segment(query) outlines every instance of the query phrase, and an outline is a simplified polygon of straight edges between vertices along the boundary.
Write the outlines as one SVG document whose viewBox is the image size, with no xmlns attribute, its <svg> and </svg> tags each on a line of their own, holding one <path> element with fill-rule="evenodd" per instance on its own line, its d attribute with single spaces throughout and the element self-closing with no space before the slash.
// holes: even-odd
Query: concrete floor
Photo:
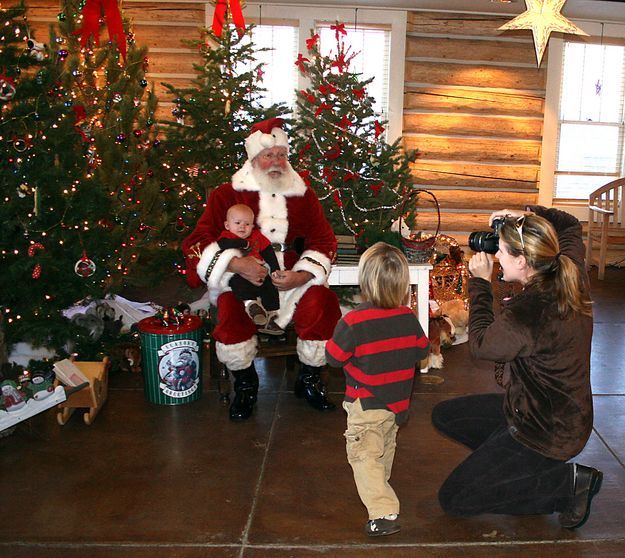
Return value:
<svg viewBox="0 0 625 558">
<path fill-rule="evenodd" d="M 344 412 L 318 413 L 291 394 L 295 371 L 286 369 L 284 358 L 256 361 L 261 375 L 261 392 L 254 416 L 244 424 L 231 423 L 226 409 L 219 404 L 215 382 L 208 381 L 201 400 L 177 407 L 157 406 L 144 401 L 141 376 L 112 371 L 108 401 L 91 426 L 86 426 L 77 414 L 64 426 L 57 425 L 53 410 L 36 416 L 0 441 L 0 477 L 2 481 L 0 536 L 0 555 L 7 558 L 44 557 L 214 558 L 405 557 L 542 557 L 625 557 L 625 270 L 608 269 L 604 282 L 593 279 L 593 297 L 596 302 L 592 371 L 596 429 L 578 461 L 601 469 L 605 475 L 602 491 L 594 499 L 591 517 L 583 527 L 573 532 L 560 528 L 556 516 L 517 517 L 488 515 L 470 519 L 447 518 L 439 508 L 436 493 L 442 481 L 467 451 L 438 434 L 430 424 L 430 411 L 436 402 L 461 394 L 496 390 L 490 363 L 472 361 L 464 344 L 444 350 L 444 368 L 419 377 L 415 386 L 410 422 L 400 432 L 392 482 L 402 503 L 401 533 L 373 540 L 362 533 L 367 514 L 357 496 L 344 448 Z M 344 384 L 341 371 L 331 370 L 329 383 L 334 401 L 340 401 Z"/>
</svg>

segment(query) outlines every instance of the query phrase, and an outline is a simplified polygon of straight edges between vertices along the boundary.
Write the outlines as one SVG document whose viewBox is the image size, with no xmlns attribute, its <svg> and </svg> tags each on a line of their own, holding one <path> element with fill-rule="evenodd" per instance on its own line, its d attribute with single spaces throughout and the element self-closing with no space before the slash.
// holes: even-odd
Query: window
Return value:
<svg viewBox="0 0 625 558">
<path fill-rule="evenodd" d="M 295 107 L 295 92 L 298 82 L 297 68 L 293 62 L 297 58 L 298 44 L 298 27 L 283 25 L 257 25 L 253 28 L 252 39 L 255 48 L 257 61 L 262 64 L 261 87 L 266 90 L 262 102 L 263 106 L 267 107 L 275 103 L 284 103 L 290 107 Z"/>
<path fill-rule="evenodd" d="M 623 150 L 625 131 L 625 47 L 616 45 L 589 44 L 565 41 L 563 51 L 555 177 L 554 198 L 561 200 L 586 200 L 590 192 L 625 173 L 625 164 Z"/>
<path fill-rule="evenodd" d="M 374 110 L 384 118 L 388 118 L 388 105 L 390 42 L 390 31 L 385 29 L 356 27 L 346 26 L 347 34 L 344 38 L 345 48 L 351 47 L 350 52 L 357 54 L 350 65 L 350 71 L 361 74 L 360 79 L 364 80 L 374 78 L 372 82 L 367 86 L 367 93 L 375 99 Z M 331 29 L 329 24 L 318 27 L 318 32 L 320 36 L 320 53 L 325 56 L 336 49 L 335 31 Z"/>
<path fill-rule="evenodd" d="M 348 40 L 353 43 L 353 49 L 360 54 L 354 59 L 352 70 L 362 72 L 362 79 L 375 76 L 374 80 L 368 87 L 368 92 L 376 101 L 375 107 L 388 122 L 386 129 L 387 141 L 394 141 L 402 135 L 403 112 L 404 66 L 407 17 L 406 11 L 381 8 L 363 9 L 342 7 L 340 3 L 333 6 L 315 6 L 277 5 L 247 2 L 244 12 L 246 22 L 255 24 L 259 32 L 254 38 L 257 47 L 278 48 L 273 52 L 267 52 L 268 59 L 261 60 L 265 63 L 262 86 L 268 90 L 267 103 L 283 101 L 295 110 L 295 91 L 305 89 L 309 83 L 306 77 L 300 74 L 295 65 L 298 53 L 307 54 L 306 41 L 313 29 L 322 36 L 320 42 L 322 53 L 326 53 L 323 48 L 335 46 L 334 33 L 328 28 L 338 21 L 345 24 L 348 34 Z M 211 21 L 212 9 L 207 6 L 207 21 Z M 327 33 L 328 41 L 322 37 Z"/>
</svg>

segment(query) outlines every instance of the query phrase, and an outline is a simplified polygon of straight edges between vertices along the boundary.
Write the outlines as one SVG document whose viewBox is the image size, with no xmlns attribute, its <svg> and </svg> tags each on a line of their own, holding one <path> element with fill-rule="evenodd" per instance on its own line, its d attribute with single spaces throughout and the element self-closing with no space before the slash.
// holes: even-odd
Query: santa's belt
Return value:
<svg viewBox="0 0 625 558">
<path fill-rule="evenodd" d="M 286 243 L 271 243 L 271 246 L 274 251 L 279 252 L 285 252 L 290 250 L 294 250 L 294 247 Z"/>
</svg>

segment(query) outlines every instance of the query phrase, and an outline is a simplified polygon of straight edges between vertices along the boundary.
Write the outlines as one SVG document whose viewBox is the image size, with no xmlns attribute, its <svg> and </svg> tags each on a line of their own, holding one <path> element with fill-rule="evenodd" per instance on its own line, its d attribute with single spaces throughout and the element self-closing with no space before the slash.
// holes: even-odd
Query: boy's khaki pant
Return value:
<svg viewBox="0 0 625 558">
<path fill-rule="evenodd" d="M 352 403 L 343 402 L 343 407 L 347 413 L 347 428 L 345 432 L 347 456 L 353 472 L 358 494 L 368 511 L 369 519 L 375 519 L 390 514 L 399 514 L 399 500 L 389 483 L 396 446 L 396 436 L 398 429 L 393 412 L 383 409 L 363 410 L 359 399 Z"/>
</svg>

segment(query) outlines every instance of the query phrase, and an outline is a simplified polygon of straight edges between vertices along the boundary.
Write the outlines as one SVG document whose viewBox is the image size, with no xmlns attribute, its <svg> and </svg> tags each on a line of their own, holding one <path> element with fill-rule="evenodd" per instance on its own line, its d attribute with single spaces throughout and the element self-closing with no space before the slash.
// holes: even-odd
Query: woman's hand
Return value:
<svg viewBox="0 0 625 558">
<path fill-rule="evenodd" d="M 309 271 L 299 271 L 297 272 L 289 270 L 280 270 L 272 273 L 271 275 L 272 281 L 278 290 L 284 291 L 299 287 L 311 280 L 313 276 Z"/>
<path fill-rule="evenodd" d="M 502 209 L 503 210 L 498 210 L 492 213 L 489 218 L 489 226 L 492 226 L 493 220 L 504 217 L 514 217 L 518 218 L 531 212 L 522 210 L 518 210 Z"/>
<path fill-rule="evenodd" d="M 478 252 L 473 255 L 469 261 L 468 267 L 469 271 L 473 277 L 477 277 L 491 282 L 493 269 L 493 259 L 492 255 L 482 252 Z"/>
<path fill-rule="evenodd" d="M 254 285 L 259 286 L 262 284 L 268 272 L 267 268 L 263 265 L 255 258 L 248 256 L 244 257 L 235 257 L 230 260 L 227 270 L 239 275 Z"/>
</svg>

